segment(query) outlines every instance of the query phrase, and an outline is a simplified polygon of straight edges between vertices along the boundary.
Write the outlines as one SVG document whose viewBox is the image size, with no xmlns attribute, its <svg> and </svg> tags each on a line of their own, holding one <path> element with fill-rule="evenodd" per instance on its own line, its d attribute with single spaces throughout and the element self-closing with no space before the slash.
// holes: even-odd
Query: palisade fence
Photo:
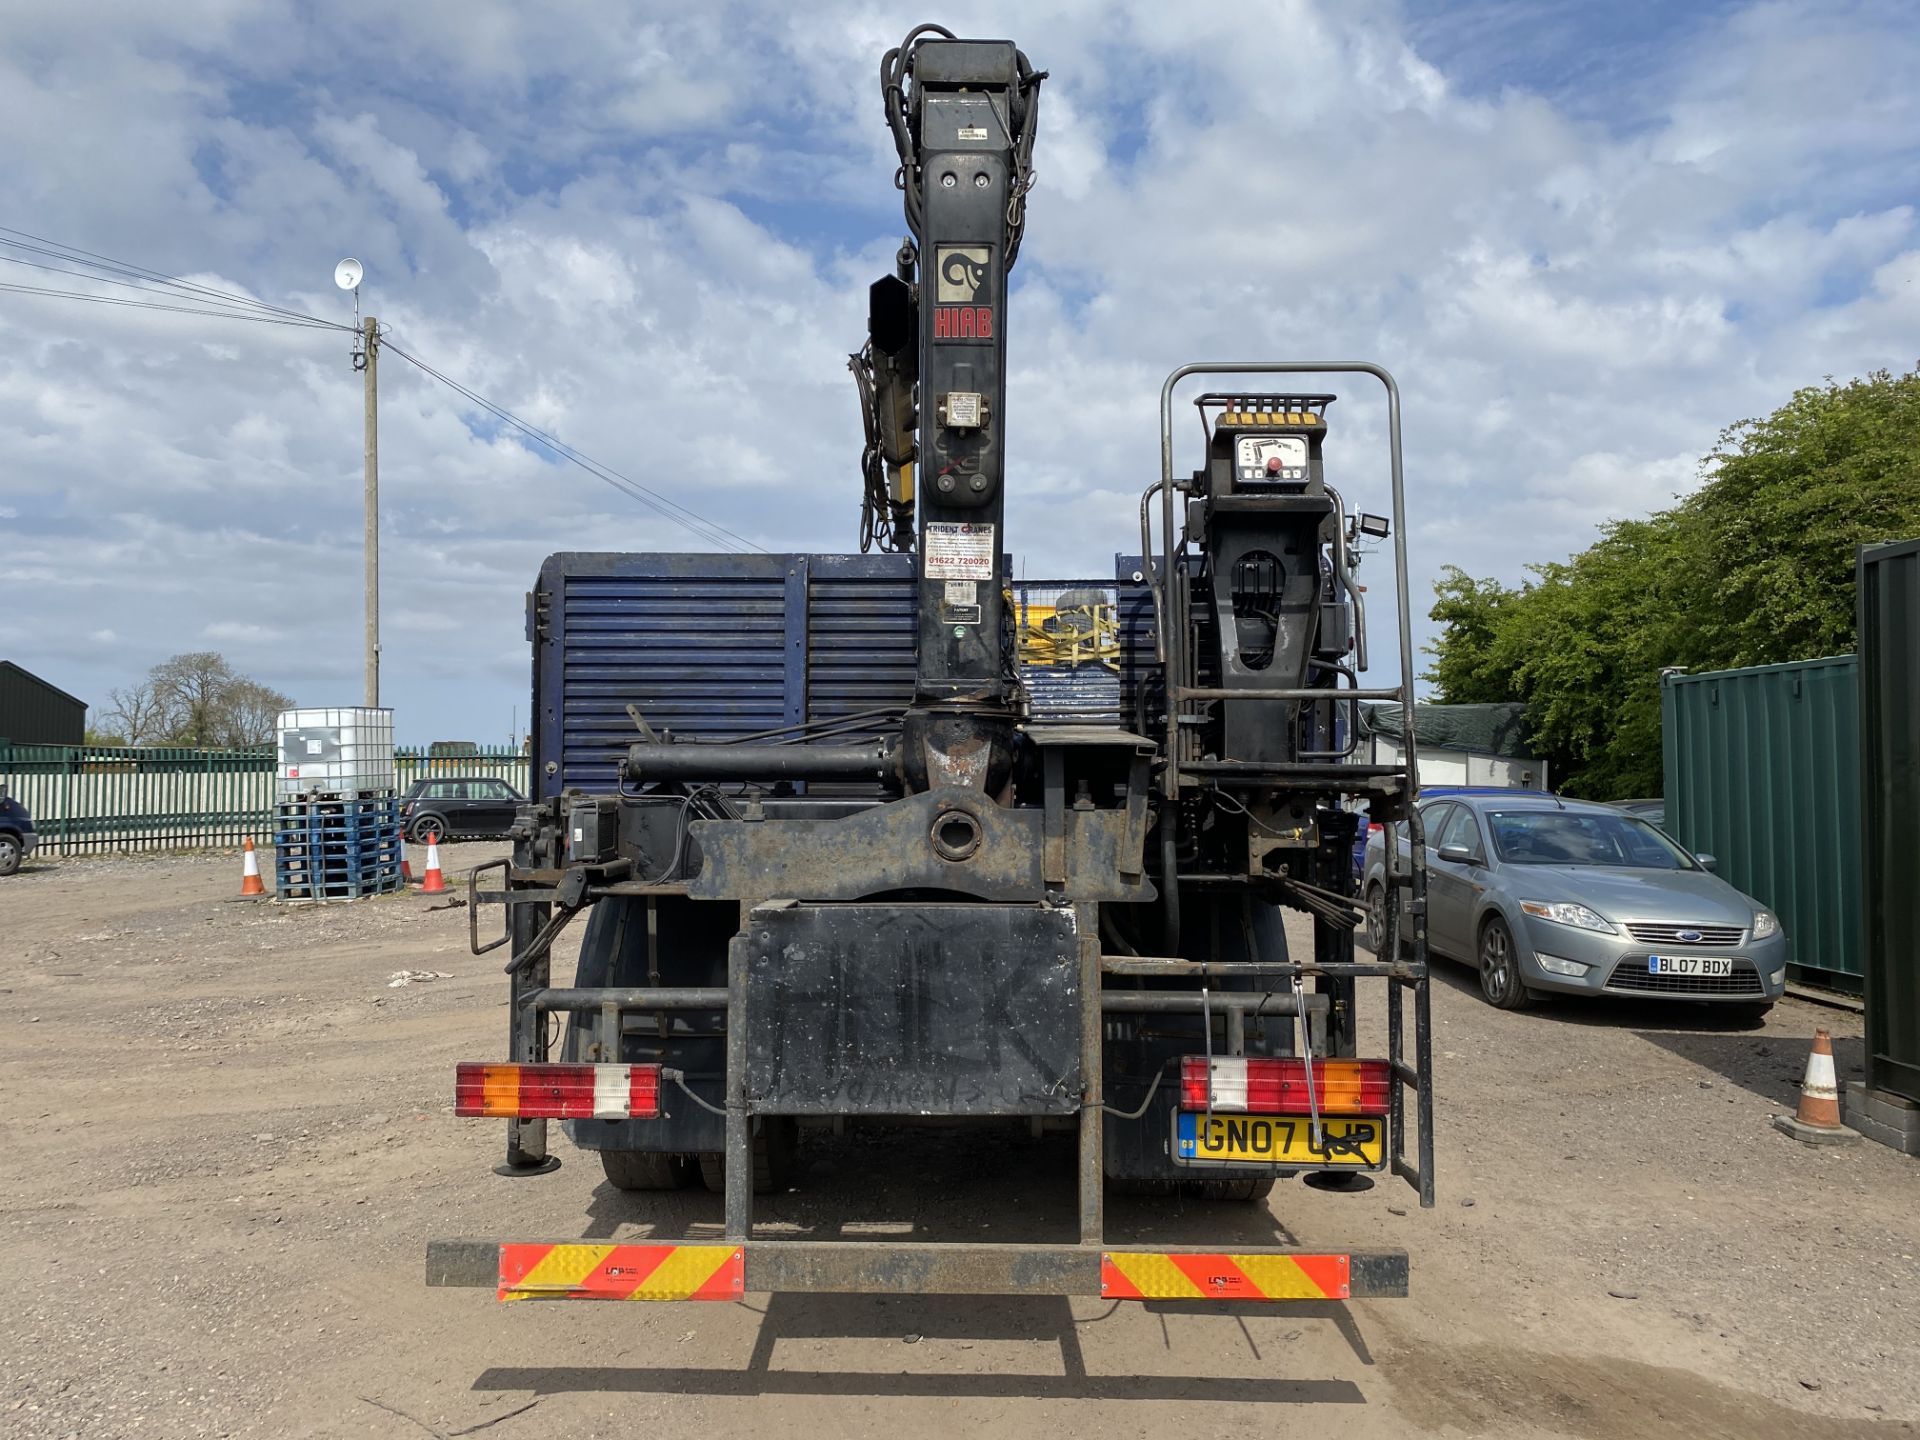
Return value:
<svg viewBox="0 0 1920 1440">
<path fill-rule="evenodd" d="M 277 758 L 271 746 L 248 750 L 147 747 L 16 745 L 0 743 L 0 785 L 33 816 L 44 855 L 237 846 L 250 835 L 263 847 L 272 833 Z M 528 791 L 528 757 L 519 751 L 504 748 L 455 757 L 429 757 L 424 750 L 396 750 L 397 785 L 402 792 L 421 778 L 472 775 L 503 779 L 524 794 Z"/>
</svg>

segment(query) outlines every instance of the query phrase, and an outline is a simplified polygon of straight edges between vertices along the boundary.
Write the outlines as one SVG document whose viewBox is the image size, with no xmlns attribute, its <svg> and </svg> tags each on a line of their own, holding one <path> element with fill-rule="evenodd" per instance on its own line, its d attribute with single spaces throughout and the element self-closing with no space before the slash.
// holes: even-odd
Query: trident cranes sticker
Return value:
<svg viewBox="0 0 1920 1440">
<path fill-rule="evenodd" d="M 923 536 L 922 571 L 926 579 L 990 581 L 995 577 L 995 525 L 958 522 L 928 522 Z"/>
</svg>

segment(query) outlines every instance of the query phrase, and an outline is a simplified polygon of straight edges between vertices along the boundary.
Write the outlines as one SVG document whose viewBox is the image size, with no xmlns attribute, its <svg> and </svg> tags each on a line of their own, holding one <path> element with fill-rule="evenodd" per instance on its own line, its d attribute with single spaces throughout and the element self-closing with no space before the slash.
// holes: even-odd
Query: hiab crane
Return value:
<svg viewBox="0 0 1920 1440">
<path fill-rule="evenodd" d="M 508 949 L 508 1057 L 458 1066 L 456 1113 L 506 1121 L 505 1176 L 543 1174 L 554 1120 L 627 1192 L 705 1183 L 724 1192 L 724 1237 L 716 1242 L 432 1241 L 429 1283 L 494 1286 L 499 1297 L 710 1299 L 773 1291 L 1100 1295 L 1119 1298 L 1311 1299 L 1405 1294 L 1403 1251 L 1138 1248 L 1105 1237 L 1106 1188 L 1227 1200 L 1264 1198 L 1278 1179 L 1392 1172 L 1434 1202 L 1425 881 L 1412 763 L 1357 763 L 1360 702 L 1400 703 L 1411 735 L 1412 681 L 1397 388 L 1385 369 L 1359 361 L 1204 362 L 1174 369 L 1160 393 L 1161 471 L 1141 496 L 1139 556 L 1121 556 L 1115 581 L 1064 584 L 1042 603 L 1011 577 L 1003 521 L 1008 470 L 1007 282 L 1024 230 L 1042 75 L 1014 45 L 921 25 L 883 60 L 881 84 L 911 235 L 870 293 L 869 338 L 855 358 L 866 438 L 861 555 L 560 554 L 549 559 L 528 602 L 534 665 L 536 799 L 518 815 L 511 857 L 473 872 L 468 913 L 474 950 Z M 1005 1133 L 1069 1130 L 1077 1138 L 1078 1243 L 819 1242 L 755 1238 L 754 1195 L 788 1185 L 801 1128 L 899 1124 L 903 1117 Z M 1324 468 L 1331 396 L 1293 382 L 1327 373 L 1371 377 L 1387 394 L 1392 519 L 1350 513 Z M 1409 870 L 1393 877 L 1386 953 L 1356 961 L 1352 845 L 1363 804 L 1374 821 L 1413 830 Z M 1359 540 L 1393 534 L 1400 641 L 1397 684 L 1369 689 Z M 1194 398 L 1204 443 L 1197 469 L 1175 473 L 1175 389 L 1197 375 L 1234 380 Z M 553 980 L 554 937 L 585 917 L 574 983 Z M 1362 1004 L 1384 1000 L 1384 1054 L 1361 1055 Z M 1312 954 L 1289 955 L 1281 910 L 1311 919 Z M 479 915 L 504 905 L 500 934 L 483 940 Z"/>
</svg>

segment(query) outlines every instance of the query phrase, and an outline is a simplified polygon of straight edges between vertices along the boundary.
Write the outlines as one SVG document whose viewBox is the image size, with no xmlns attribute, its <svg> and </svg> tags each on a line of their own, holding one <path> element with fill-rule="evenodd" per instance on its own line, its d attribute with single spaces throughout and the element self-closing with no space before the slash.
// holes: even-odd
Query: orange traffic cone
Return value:
<svg viewBox="0 0 1920 1440">
<path fill-rule="evenodd" d="M 405 837 L 403 833 L 399 839 L 399 861 L 400 875 L 404 886 L 409 886 L 414 882 L 407 853 Z"/>
<path fill-rule="evenodd" d="M 420 893 L 432 894 L 445 892 L 448 888 L 443 877 L 438 854 L 438 832 L 429 832 L 426 866 Z"/>
<path fill-rule="evenodd" d="M 243 875 L 240 895 L 244 898 L 264 896 L 266 892 L 261 875 L 253 839 L 249 836 L 245 840 L 243 850 Z"/>
<path fill-rule="evenodd" d="M 1797 1112 L 1794 1116 L 1775 1116 L 1772 1121 L 1776 1129 L 1808 1144 L 1838 1144 L 1860 1139 L 1859 1135 L 1842 1124 L 1836 1074 L 1829 1031 L 1820 1028 L 1815 1034 L 1804 1077 Z"/>
</svg>

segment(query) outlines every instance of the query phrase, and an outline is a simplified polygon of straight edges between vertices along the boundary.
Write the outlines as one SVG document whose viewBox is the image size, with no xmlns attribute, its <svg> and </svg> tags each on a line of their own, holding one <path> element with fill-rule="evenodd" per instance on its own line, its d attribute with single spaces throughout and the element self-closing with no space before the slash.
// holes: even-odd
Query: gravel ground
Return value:
<svg viewBox="0 0 1920 1440">
<path fill-rule="evenodd" d="M 593 1160 L 563 1147 L 564 1168 L 537 1181 L 494 1178 L 499 1129 L 450 1116 L 452 1063 L 501 1054 L 505 992 L 497 957 L 466 953 L 466 915 L 411 896 L 320 909 L 239 903 L 235 856 L 35 863 L 0 887 L 0 1090 L 5 1095 L 0 1242 L 0 1435 L 20 1437 L 682 1434 L 918 1437 L 955 1434 L 1248 1435 L 1299 1425 L 1329 1436 L 1395 1434 L 1735 1437 L 1912 1433 L 1920 1416 L 1920 1164 L 1877 1146 L 1806 1150 L 1769 1130 L 1768 1115 L 1790 1107 L 1812 1029 L 1832 1029 L 1843 1078 L 1861 1067 L 1858 1017 L 1789 1000 L 1760 1029 L 1735 1028 L 1692 1006 L 1562 1004 L 1515 1016 L 1485 1008 L 1460 972 L 1435 988 L 1440 1205 L 1424 1213 L 1398 1181 L 1343 1195 L 1283 1183 L 1265 1207 L 1111 1199 L 1109 1237 L 1121 1242 L 1403 1245 L 1412 1255 L 1412 1299 L 1230 1311 L 1093 1301 L 775 1296 L 709 1306 L 496 1306 L 485 1292 L 424 1288 L 423 1243 L 436 1234 L 520 1238 L 718 1235 L 720 1198 L 700 1191 L 641 1198 L 610 1190 Z M 804 1184 L 766 1208 L 768 1234 L 1072 1239 L 1071 1142 L 901 1131 L 806 1140 Z M 495 848 L 447 847 L 455 875 Z M 390 988 L 402 969 L 447 976 Z"/>
</svg>

